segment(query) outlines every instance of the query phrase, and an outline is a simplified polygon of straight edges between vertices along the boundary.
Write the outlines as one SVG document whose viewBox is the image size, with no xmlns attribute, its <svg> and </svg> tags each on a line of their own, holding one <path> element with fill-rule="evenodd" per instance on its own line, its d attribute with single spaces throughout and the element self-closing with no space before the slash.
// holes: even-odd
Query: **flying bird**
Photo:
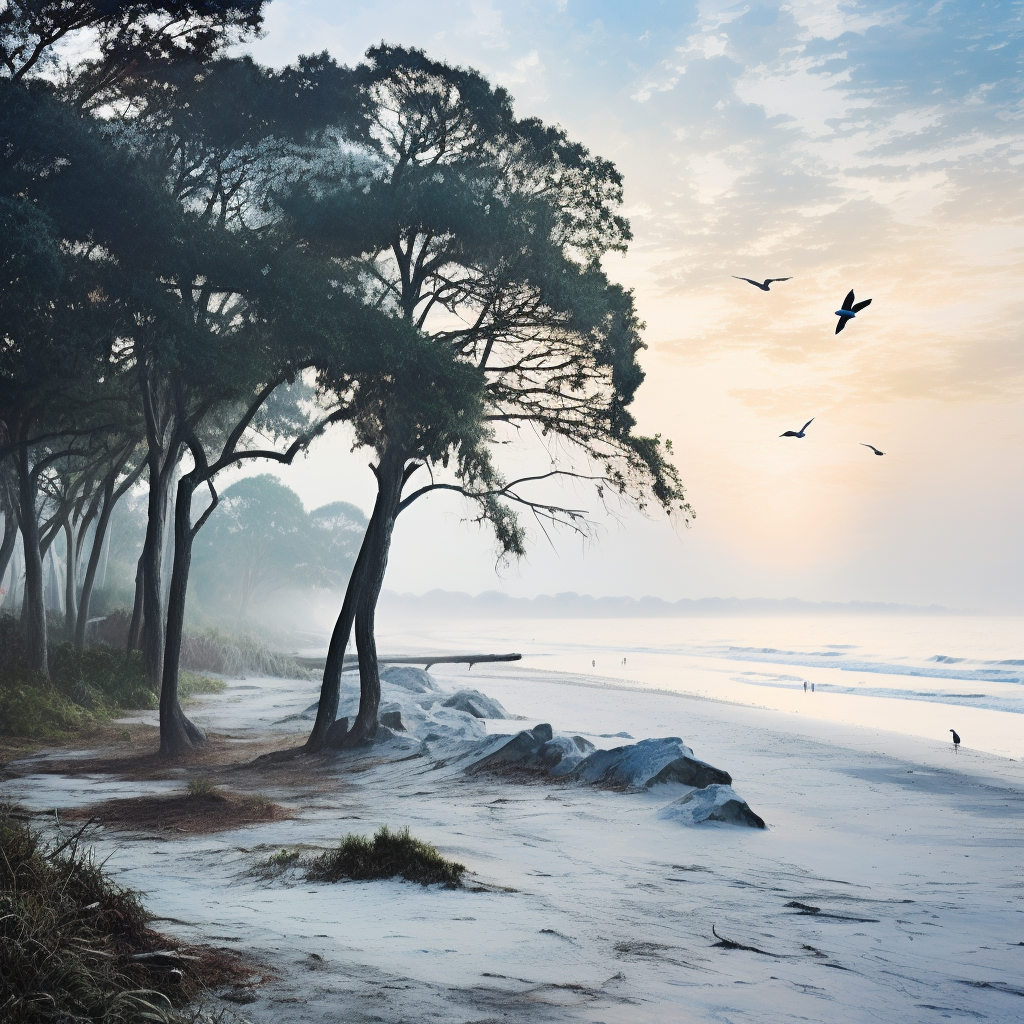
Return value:
<svg viewBox="0 0 1024 1024">
<path fill-rule="evenodd" d="M 780 435 L 780 437 L 790 437 L 803 438 L 807 428 L 813 420 L 813 418 L 807 421 L 799 431 L 795 431 L 789 430 Z"/>
<path fill-rule="evenodd" d="M 859 443 L 862 445 L 870 448 L 876 456 L 883 456 L 885 453 L 879 450 L 872 445 L 867 443 Z"/>
<path fill-rule="evenodd" d="M 773 283 L 791 280 L 793 278 L 789 277 L 774 279 L 765 279 L 763 283 L 752 279 L 731 275 L 736 279 L 745 281 L 766 292 L 770 291 L 770 285 Z"/>
<path fill-rule="evenodd" d="M 871 304 L 872 300 L 868 299 L 855 304 L 855 298 L 854 291 L 850 290 L 843 302 L 842 308 L 834 312 L 839 318 L 836 328 L 835 334 L 840 333 L 844 328 L 848 319 L 855 317 L 859 311 Z"/>
</svg>

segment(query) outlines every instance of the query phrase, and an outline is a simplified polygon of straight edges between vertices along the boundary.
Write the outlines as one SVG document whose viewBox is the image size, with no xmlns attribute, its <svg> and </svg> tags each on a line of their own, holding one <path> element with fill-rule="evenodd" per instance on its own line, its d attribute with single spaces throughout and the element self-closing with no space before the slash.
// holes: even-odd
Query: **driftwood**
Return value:
<svg viewBox="0 0 1024 1024">
<path fill-rule="evenodd" d="M 392 665 L 396 664 L 421 665 L 428 670 L 434 664 L 468 664 L 471 668 L 474 663 L 509 662 L 521 660 L 522 655 L 518 653 L 508 654 L 478 654 L 443 656 L 411 656 L 377 657 L 378 665 Z M 295 657 L 294 660 L 302 667 L 321 671 L 325 668 L 326 656 L 321 657 Z M 345 667 L 358 665 L 358 655 L 347 655 L 344 659 Z"/>
</svg>

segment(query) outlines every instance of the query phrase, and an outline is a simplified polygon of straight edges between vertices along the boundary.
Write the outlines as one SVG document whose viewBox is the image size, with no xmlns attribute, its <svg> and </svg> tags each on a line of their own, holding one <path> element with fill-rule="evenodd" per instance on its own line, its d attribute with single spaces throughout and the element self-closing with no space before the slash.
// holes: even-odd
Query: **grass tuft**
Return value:
<svg viewBox="0 0 1024 1024">
<path fill-rule="evenodd" d="M 197 778 L 190 781 L 187 788 L 189 797 L 208 797 L 214 795 L 217 787 L 211 780 L 204 778 Z"/>
<path fill-rule="evenodd" d="M 338 848 L 315 858 L 306 864 L 307 876 L 310 880 L 334 882 L 344 879 L 365 880 L 399 877 L 424 885 L 441 884 L 449 888 L 461 888 L 465 866 L 442 857 L 434 847 L 411 836 L 408 828 L 394 832 L 383 826 L 370 838 L 351 834 L 345 837 Z"/>
</svg>

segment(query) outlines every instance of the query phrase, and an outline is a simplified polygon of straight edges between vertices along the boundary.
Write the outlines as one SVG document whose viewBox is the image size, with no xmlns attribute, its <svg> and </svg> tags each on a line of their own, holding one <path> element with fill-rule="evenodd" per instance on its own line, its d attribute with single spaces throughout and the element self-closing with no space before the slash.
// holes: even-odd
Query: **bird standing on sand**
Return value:
<svg viewBox="0 0 1024 1024">
<path fill-rule="evenodd" d="M 844 328 L 848 319 L 854 318 L 859 311 L 871 304 L 872 300 L 868 299 L 855 304 L 855 299 L 854 290 L 851 289 L 843 302 L 842 308 L 834 312 L 840 318 L 836 326 L 835 334 L 840 333 Z"/>
<path fill-rule="evenodd" d="M 859 443 L 862 445 L 870 448 L 876 456 L 883 456 L 885 453 L 879 450 L 872 445 L 867 443 Z"/>
<path fill-rule="evenodd" d="M 952 729 L 948 730 L 952 733 L 952 737 L 954 746 L 954 751 L 957 752 L 960 744 L 961 740 L 959 736 L 955 730 Z"/>
<path fill-rule="evenodd" d="M 752 279 L 731 275 L 736 279 L 742 280 L 749 283 L 763 291 L 767 292 L 770 291 L 770 285 L 773 283 L 791 280 L 790 277 L 774 279 L 765 279 L 763 283 Z"/>
<path fill-rule="evenodd" d="M 789 430 L 780 435 L 780 437 L 790 437 L 803 438 L 807 428 L 813 420 L 813 416 L 812 419 L 806 422 L 799 431 L 795 431 Z"/>
</svg>

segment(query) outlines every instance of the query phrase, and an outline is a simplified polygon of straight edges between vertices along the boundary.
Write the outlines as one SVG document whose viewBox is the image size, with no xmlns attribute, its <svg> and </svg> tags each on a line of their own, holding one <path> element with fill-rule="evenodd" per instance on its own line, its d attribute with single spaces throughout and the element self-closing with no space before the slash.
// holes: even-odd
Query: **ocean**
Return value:
<svg viewBox="0 0 1024 1024">
<path fill-rule="evenodd" d="M 377 629 L 380 655 L 423 653 L 522 653 L 522 666 L 568 674 L 600 684 L 673 692 L 948 741 L 952 727 L 962 736 L 964 746 L 1015 758 L 1024 757 L 1024 618 L 1005 616 L 820 615 L 812 616 L 754 617 L 482 619 L 386 618 Z"/>
</svg>

